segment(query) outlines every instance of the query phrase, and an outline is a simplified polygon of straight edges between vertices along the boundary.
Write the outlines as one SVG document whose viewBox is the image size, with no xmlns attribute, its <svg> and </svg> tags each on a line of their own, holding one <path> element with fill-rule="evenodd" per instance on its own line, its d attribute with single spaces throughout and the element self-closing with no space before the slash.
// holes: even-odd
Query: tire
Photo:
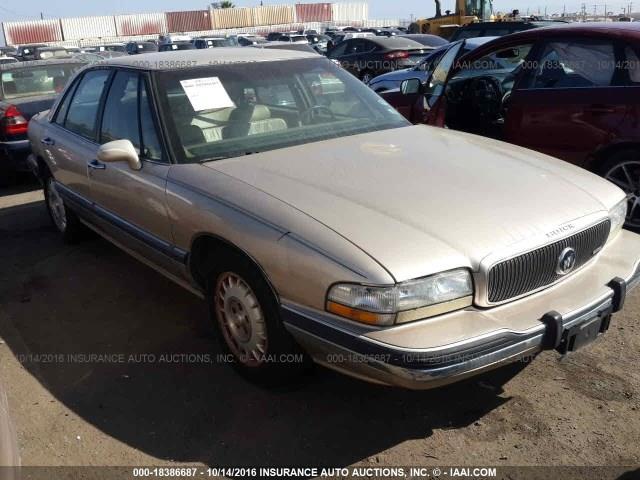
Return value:
<svg viewBox="0 0 640 480">
<path fill-rule="evenodd" d="M 625 191 L 629 203 L 627 217 L 624 227 L 636 231 L 640 231 L 640 150 L 628 149 L 626 150 L 621 150 L 612 154 L 598 167 L 597 172 L 601 176 L 615 184 Z"/>
<path fill-rule="evenodd" d="M 208 277 L 207 298 L 211 317 L 217 329 L 219 343 L 224 353 L 232 355 L 234 360 L 233 367 L 245 378 L 254 383 L 269 387 L 280 386 L 292 383 L 301 378 L 302 374 L 309 369 L 311 362 L 284 327 L 280 317 L 279 304 L 271 288 L 255 265 L 245 257 L 230 250 L 220 253 L 221 260 Z"/>
<path fill-rule="evenodd" d="M 44 194 L 46 207 L 52 222 L 57 231 L 61 234 L 64 241 L 71 244 L 76 243 L 86 237 L 87 231 L 86 227 L 82 224 L 77 216 L 72 210 L 68 208 L 56 187 L 55 179 L 50 174 L 44 177 Z"/>
</svg>

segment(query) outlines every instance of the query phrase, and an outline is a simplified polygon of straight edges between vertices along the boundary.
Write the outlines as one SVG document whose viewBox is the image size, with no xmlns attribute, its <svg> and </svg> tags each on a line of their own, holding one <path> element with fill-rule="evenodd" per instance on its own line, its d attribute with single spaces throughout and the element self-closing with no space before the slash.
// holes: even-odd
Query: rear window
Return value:
<svg viewBox="0 0 640 480">
<path fill-rule="evenodd" d="M 4 70 L 1 75 L 1 82 L 3 98 L 8 99 L 33 96 L 46 95 L 60 93 L 71 77 L 81 65 L 79 64 L 66 64 L 64 65 L 56 65 L 38 66 L 23 68 L 17 68 L 14 70 Z"/>
</svg>

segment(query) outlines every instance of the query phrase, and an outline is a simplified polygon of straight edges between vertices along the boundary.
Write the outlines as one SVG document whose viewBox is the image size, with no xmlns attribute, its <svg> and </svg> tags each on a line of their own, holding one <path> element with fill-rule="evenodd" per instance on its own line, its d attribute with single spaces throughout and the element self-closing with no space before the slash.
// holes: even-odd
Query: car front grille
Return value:
<svg viewBox="0 0 640 480">
<path fill-rule="evenodd" d="M 488 290 L 487 295 L 489 303 L 499 303 L 525 294 L 554 283 L 563 276 L 556 272 L 559 257 L 565 248 L 572 247 L 576 253 L 575 265 L 572 271 L 576 270 L 593 258 L 604 245 L 608 237 L 610 229 L 610 221 L 607 220 L 564 239 L 499 263 L 490 268 L 488 273 L 487 286 Z"/>
</svg>

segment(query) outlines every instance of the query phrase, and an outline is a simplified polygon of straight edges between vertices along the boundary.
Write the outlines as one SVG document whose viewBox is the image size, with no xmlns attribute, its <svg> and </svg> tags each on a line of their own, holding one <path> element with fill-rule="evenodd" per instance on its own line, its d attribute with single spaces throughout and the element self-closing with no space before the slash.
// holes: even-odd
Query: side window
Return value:
<svg viewBox="0 0 640 480">
<path fill-rule="evenodd" d="M 95 139 L 96 122 L 103 90 L 110 74 L 110 70 L 95 70 L 85 73 L 77 88 L 69 106 L 64 126 L 69 130 L 91 140 Z"/>
<path fill-rule="evenodd" d="M 426 93 L 432 95 L 438 95 L 442 94 L 449 72 L 454 65 L 456 59 L 464 43 L 460 42 L 453 46 L 445 53 L 440 61 L 435 68 L 430 80 Z"/>
<path fill-rule="evenodd" d="M 372 42 L 365 40 L 363 40 L 361 45 L 360 47 L 362 50 L 358 53 L 365 52 L 370 52 L 376 49 L 377 45 Z"/>
<path fill-rule="evenodd" d="M 622 67 L 627 70 L 628 74 L 628 78 L 631 84 L 636 85 L 640 84 L 640 60 L 635 51 L 628 45 L 625 49 L 625 61 Z"/>
<path fill-rule="evenodd" d="M 351 50 L 352 53 L 363 53 L 367 51 L 366 45 L 365 41 L 361 39 L 358 39 L 353 42 Z"/>
<path fill-rule="evenodd" d="M 596 41 L 576 40 L 574 41 L 561 41 L 548 43 L 544 48 L 541 56 L 536 65 L 535 71 L 529 82 L 529 88 L 540 89 L 559 89 L 589 87 L 607 87 L 612 85 L 616 71 L 615 51 L 612 43 L 605 41 Z"/>
<path fill-rule="evenodd" d="M 101 144 L 115 140 L 126 139 L 130 140 L 139 151 L 140 147 L 140 135 L 138 117 L 138 74 L 124 71 L 118 71 L 115 76 L 108 94 L 104 109 L 100 139 Z"/>
<path fill-rule="evenodd" d="M 76 82 L 72 85 L 71 85 L 66 94 L 57 111 L 54 123 L 61 125 L 64 125 L 71 100 L 73 96 L 75 90 L 79 82 Z"/>
<path fill-rule="evenodd" d="M 153 117 L 146 83 L 142 80 L 140 87 L 140 122 L 142 138 L 142 156 L 148 159 L 158 161 L 162 161 L 162 151 L 161 144 L 159 140 L 156 127 L 153 121 Z"/>
<path fill-rule="evenodd" d="M 464 70 L 455 76 L 457 77 L 471 77 L 477 75 L 486 75 L 487 71 L 491 71 L 502 74 L 507 73 L 511 73 L 524 63 L 532 48 L 532 44 L 524 44 L 495 51 L 464 66 Z"/>
<path fill-rule="evenodd" d="M 341 43 L 335 46 L 330 52 L 329 57 L 331 58 L 335 58 L 345 54 L 346 49 L 348 44 L 348 42 L 341 42 Z"/>
</svg>

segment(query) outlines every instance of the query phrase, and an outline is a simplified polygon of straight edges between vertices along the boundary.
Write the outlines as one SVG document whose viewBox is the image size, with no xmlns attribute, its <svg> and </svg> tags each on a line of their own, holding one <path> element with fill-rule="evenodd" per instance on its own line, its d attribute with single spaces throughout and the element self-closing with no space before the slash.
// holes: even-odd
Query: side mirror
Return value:
<svg viewBox="0 0 640 480">
<path fill-rule="evenodd" d="M 140 170 L 142 165 L 137 152 L 131 141 L 125 139 L 113 141 L 101 145 L 97 153 L 97 160 L 104 163 L 122 162 L 126 162 L 132 170 Z"/>
<path fill-rule="evenodd" d="M 409 78 L 411 79 L 404 80 L 401 84 L 400 90 L 403 95 L 408 95 L 420 93 L 422 85 L 421 79 L 416 78 Z"/>
</svg>

